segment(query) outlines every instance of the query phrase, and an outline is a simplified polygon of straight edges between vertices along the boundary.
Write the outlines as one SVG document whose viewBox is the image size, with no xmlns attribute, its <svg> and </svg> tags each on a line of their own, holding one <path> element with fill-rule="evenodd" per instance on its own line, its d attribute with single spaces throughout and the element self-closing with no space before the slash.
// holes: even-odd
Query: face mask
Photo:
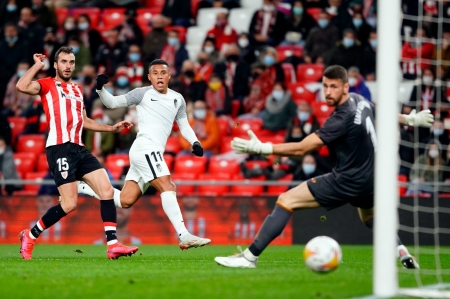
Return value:
<svg viewBox="0 0 450 299">
<path fill-rule="evenodd" d="M 272 97 L 277 101 L 278 101 L 282 100 L 284 96 L 284 92 L 281 90 L 275 90 L 273 91 L 272 92 Z"/>
<path fill-rule="evenodd" d="M 213 52 L 214 52 L 215 48 L 212 46 L 205 46 L 203 50 L 204 50 L 205 53 L 210 54 Z"/>
<path fill-rule="evenodd" d="M 298 119 L 303 122 L 308 120 L 310 116 L 310 113 L 309 112 L 301 111 L 299 112 L 298 113 Z"/>
<path fill-rule="evenodd" d="M 172 46 L 177 46 L 179 43 L 179 39 L 174 37 L 169 37 L 168 40 L 167 39 L 169 45 Z"/>
<path fill-rule="evenodd" d="M 430 150 L 429 151 L 429 156 L 434 159 L 435 158 L 437 158 L 439 154 L 439 151 L 436 149 L 432 149 Z"/>
<path fill-rule="evenodd" d="M 13 43 L 17 42 L 18 38 L 18 36 L 14 36 L 16 37 L 5 37 L 5 41 L 8 43 Z"/>
<path fill-rule="evenodd" d="M 66 22 L 64 25 L 65 30 L 73 30 L 75 28 L 75 24 L 72 22 Z"/>
<path fill-rule="evenodd" d="M 263 10 L 267 12 L 271 12 L 275 10 L 275 6 L 273 5 L 263 5 Z"/>
<path fill-rule="evenodd" d="M 303 172 L 307 175 L 309 175 L 313 173 L 314 173 L 316 166 L 314 164 L 304 163 L 302 166 L 302 168 Z"/>
<path fill-rule="evenodd" d="M 362 19 L 353 19 L 353 25 L 357 28 L 359 28 L 363 23 Z"/>
<path fill-rule="evenodd" d="M 26 72 L 26 70 L 20 69 L 22 70 L 18 70 L 17 73 L 17 75 L 20 79 Z"/>
<path fill-rule="evenodd" d="M 242 48 L 246 48 L 249 44 L 249 42 L 247 38 L 240 38 L 238 41 L 238 45 Z"/>
<path fill-rule="evenodd" d="M 124 76 L 121 76 L 117 78 L 117 85 L 121 87 L 123 87 L 127 86 L 129 82 L 128 78 Z"/>
<path fill-rule="evenodd" d="M 354 44 L 354 40 L 352 38 L 344 37 L 343 39 L 343 43 L 344 47 L 348 48 L 353 46 Z"/>
<path fill-rule="evenodd" d="M 114 95 L 114 89 L 111 87 L 104 87 L 107 92 L 113 95 Z"/>
<path fill-rule="evenodd" d="M 78 25 L 78 29 L 82 31 L 83 31 L 89 28 L 89 23 L 79 23 Z"/>
<path fill-rule="evenodd" d="M 330 22 L 326 19 L 319 19 L 318 22 L 319 27 L 321 27 L 323 29 L 327 27 L 329 23 Z"/>
<path fill-rule="evenodd" d="M 302 15 L 303 13 L 303 8 L 301 7 L 294 7 L 293 10 L 293 14 L 296 15 Z"/>
<path fill-rule="evenodd" d="M 74 54 L 75 54 L 75 55 L 79 53 L 80 49 L 78 46 L 71 46 Z"/>
<path fill-rule="evenodd" d="M 184 74 L 185 76 L 190 78 L 194 78 L 195 74 L 193 70 L 188 70 L 184 72 Z"/>
<path fill-rule="evenodd" d="M 17 10 L 17 6 L 13 4 L 9 4 L 6 6 L 7 12 L 13 12 Z"/>
<path fill-rule="evenodd" d="M 351 77 L 349 77 L 348 80 L 349 85 L 353 87 L 354 86 L 357 84 L 357 78 Z"/>
<path fill-rule="evenodd" d="M 219 82 L 213 82 L 209 83 L 209 88 L 213 90 L 214 91 L 215 91 L 219 90 L 222 86 L 223 85 Z"/>
<path fill-rule="evenodd" d="M 263 61 L 266 66 L 272 66 L 275 62 L 275 58 L 270 55 L 266 55 L 263 57 Z"/>
<path fill-rule="evenodd" d="M 375 39 L 373 39 L 369 41 L 370 44 L 372 48 L 376 49 L 377 47 L 377 40 Z"/>
<path fill-rule="evenodd" d="M 85 76 L 83 83 L 84 81 L 84 85 L 89 85 L 93 82 L 93 78 L 89 76 L 87 76 L 86 78 Z"/>
<path fill-rule="evenodd" d="M 433 83 L 433 77 L 431 76 L 423 76 L 422 79 L 423 84 L 426 85 L 432 85 Z"/>
<path fill-rule="evenodd" d="M 227 60 L 231 62 L 235 62 L 239 60 L 239 56 L 235 54 L 230 54 L 232 55 L 228 55 L 226 58 Z"/>
<path fill-rule="evenodd" d="M 141 57 L 140 53 L 130 53 L 129 55 L 129 59 L 133 62 L 135 62 L 139 61 Z"/>
<path fill-rule="evenodd" d="M 366 19 L 366 23 L 368 23 L 371 27 L 376 28 L 377 22 L 377 18 L 372 16 L 370 16 Z"/>
<path fill-rule="evenodd" d="M 193 115 L 194 113 L 194 117 L 198 119 L 205 119 L 206 115 L 206 109 L 195 109 Z"/>
<path fill-rule="evenodd" d="M 435 136 L 439 136 L 443 135 L 444 131 L 443 129 L 437 128 L 435 129 L 433 129 L 433 133 Z"/>
<path fill-rule="evenodd" d="M 46 43 L 45 44 L 50 46 L 54 45 L 54 41 L 52 40 L 48 40 L 44 42 Z"/>
</svg>

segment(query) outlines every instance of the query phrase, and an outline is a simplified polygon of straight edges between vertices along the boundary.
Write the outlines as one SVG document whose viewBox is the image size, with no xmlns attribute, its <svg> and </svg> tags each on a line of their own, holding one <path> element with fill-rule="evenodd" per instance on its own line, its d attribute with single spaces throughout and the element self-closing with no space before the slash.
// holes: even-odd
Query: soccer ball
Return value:
<svg viewBox="0 0 450 299">
<path fill-rule="evenodd" d="M 306 245 L 304 249 L 303 256 L 306 266 L 310 269 L 315 272 L 324 273 L 329 272 L 334 270 L 338 267 L 341 262 L 342 258 L 342 252 L 340 247 L 338 243 L 333 239 L 329 237 L 325 236 L 319 236 L 310 240 Z"/>
</svg>

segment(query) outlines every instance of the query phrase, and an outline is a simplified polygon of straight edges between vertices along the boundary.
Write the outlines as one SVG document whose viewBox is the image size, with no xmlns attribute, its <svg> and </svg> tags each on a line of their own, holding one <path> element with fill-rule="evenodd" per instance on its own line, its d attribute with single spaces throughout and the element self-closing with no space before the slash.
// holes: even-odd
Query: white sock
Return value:
<svg viewBox="0 0 450 299">
<path fill-rule="evenodd" d="M 245 249 L 243 253 L 245 258 L 250 261 L 255 261 L 259 258 L 257 256 L 253 255 L 249 249 L 247 249 L 249 248 Z"/>
<path fill-rule="evenodd" d="M 122 208 L 121 202 L 120 199 L 120 195 L 121 191 L 115 188 L 114 189 L 114 203 L 116 207 Z"/>
<path fill-rule="evenodd" d="M 180 208 L 178 204 L 175 192 L 171 191 L 168 191 L 161 193 L 161 197 L 162 205 L 164 211 L 168 217 L 176 231 L 178 236 L 179 236 L 181 240 L 183 236 L 188 232 L 185 226 Z"/>
</svg>

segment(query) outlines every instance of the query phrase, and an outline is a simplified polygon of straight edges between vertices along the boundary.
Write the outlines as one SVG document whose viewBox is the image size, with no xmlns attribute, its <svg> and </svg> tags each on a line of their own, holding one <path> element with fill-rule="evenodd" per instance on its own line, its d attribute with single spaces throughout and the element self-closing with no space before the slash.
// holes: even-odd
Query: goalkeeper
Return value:
<svg viewBox="0 0 450 299">
<path fill-rule="evenodd" d="M 335 162 L 334 167 L 330 173 L 313 178 L 284 193 L 279 196 L 272 214 L 267 217 L 250 247 L 237 255 L 226 257 L 216 257 L 214 261 L 223 266 L 239 268 L 255 268 L 259 256 L 272 240 L 276 238 L 283 230 L 295 210 L 322 207 L 328 210 L 334 209 L 348 203 L 358 208 L 360 218 L 367 227 L 373 229 L 374 201 L 374 160 L 377 141 L 374 124 L 374 114 L 373 105 L 361 96 L 353 93 L 349 93 L 349 88 L 347 72 L 343 67 L 334 65 L 325 69 L 322 82 L 327 104 L 335 107 L 334 113 L 329 117 L 324 126 L 298 143 L 285 143 L 279 144 L 261 143 L 252 131 L 248 130 L 249 140 L 234 138 L 230 145 L 238 153 L 253 153 L 267 155 L 273 154 L 283 156 L 304 155 L 327 144 L 331 156 Z M 408 115 L 399 115 L 399 123 L 404 125 L 430 127 L 434 120 L 430 110 L 423 110 L 416 114 L 414 110 Z M 405 246 L 398 240 L 398 257 L 405 268 L 415 269 L 419 267 L 418 263 L 409 253 Z"/>
</svg>

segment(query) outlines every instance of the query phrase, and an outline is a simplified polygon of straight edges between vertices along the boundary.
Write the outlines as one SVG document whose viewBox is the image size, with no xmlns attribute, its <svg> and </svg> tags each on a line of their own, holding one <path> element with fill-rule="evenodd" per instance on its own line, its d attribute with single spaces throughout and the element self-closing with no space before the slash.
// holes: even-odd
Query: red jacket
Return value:
<svg viewBox="0 0 450 299">
<path fill-rule="evenodd" d="M 434 50 L 434 45 L 427 42 L 423 43 L 421 47 L 411 47 L 411 42 L 406 42 L 402 48 L 402 70 L 404 74 L 416 74 L 420 73 L 418 67 L 422 70 L 426 67 L 431 65 L 426 61 L 421 60 L 419 65 L 418 58 L 427 60 L 431 60 Z M 418 56 L 420 52 L 420 57 Z"/>
<path fill-rule="evenodd" d="M 207 37 L 210 38 L 215 38 L 216 42 L 216 46 L 220 53 L 224 50 L 222 47 L 233 43 L 237 43 L 238 37 L 236 32 L 228 23 L 225 27 L 221 28 L 217 26 L 215 26 L 207 32 Z"/>
</svg>

